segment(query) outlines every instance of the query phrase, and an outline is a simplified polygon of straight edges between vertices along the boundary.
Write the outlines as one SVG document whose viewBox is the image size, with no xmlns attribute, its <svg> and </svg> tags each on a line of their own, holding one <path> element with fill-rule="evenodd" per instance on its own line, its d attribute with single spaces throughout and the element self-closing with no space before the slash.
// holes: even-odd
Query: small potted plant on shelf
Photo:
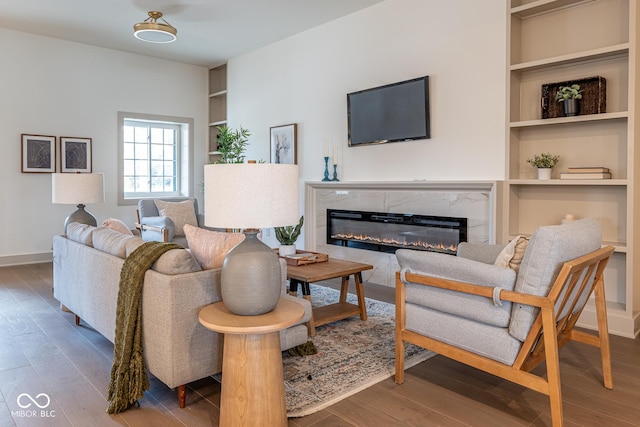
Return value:
<svg viewBox="0 0 640 427">
<path fill-rule="evenodd" d="M 579 101 L 582 97 L 582 91 L 579 84 L 573 84 L 569 86 L 563 86 L 559 87 L 556 93 L 555 100 L 563 103 L 563 111 L 566 116 L 575 116 L 579 114 Z"/>
<path fill-rule="evenodd" d="M 527 160 L 527 162 L 538 169 L 538 179 L 551 179 L 551 171 L 554 166 L 558 163 L 560 156 L 558 155 L 553 155 L 549 153 L 542 153 L 539 155 L 535 154 L 533 158 Z"/>
<path fill-rule="evenodd" d="M 295 243 L 301 232 L 304 220 L 302 215 L 298 224 L 294 226 L 274 227 L 275 233 L 276 238 L 280 244 L 279 251 L 280 256 L 287 256 L 296 254 L 296 248 Z"/>
</svg>

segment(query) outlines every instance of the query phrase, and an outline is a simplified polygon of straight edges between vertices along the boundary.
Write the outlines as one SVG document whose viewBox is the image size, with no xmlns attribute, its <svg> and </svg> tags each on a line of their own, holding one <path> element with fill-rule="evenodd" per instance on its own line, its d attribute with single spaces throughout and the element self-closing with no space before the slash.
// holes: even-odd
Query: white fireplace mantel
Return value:
<svg viewBox="0 0 640 427">
<path fill-rule="evenodd" d="M 363 280 L 383 285 L 393 287 L 395 282 L 395 273 L 399 268 L 394 254 L 330 245 L 326 245 L 327 220 L 326 209 L 341 209 L 443 216 L 468 218 L 468 241 L 495 243 L 496 181 L 418 181 L 396 182 L 369 181 L 355 182 L 314 181 L 305 183 L 305 249 L 326 253 L 333 257 L 368 263 L 374 265 L 374 269 L 363 273 Z"/>
</svg>

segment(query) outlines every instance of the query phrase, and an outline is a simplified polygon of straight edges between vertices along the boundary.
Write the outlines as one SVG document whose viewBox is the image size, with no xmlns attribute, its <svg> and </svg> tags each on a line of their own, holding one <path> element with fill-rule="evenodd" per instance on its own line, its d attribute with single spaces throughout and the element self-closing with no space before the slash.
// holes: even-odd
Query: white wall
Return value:
<svg viewBox="0 0 640 427">
<path fill-rule="evenodd" d="M 62 232 L 64 218 L 76 208 L 69 205 L 55 205 L 51 203 L 51 178 L 49 174 L 21 174 L 21 148 L 20 137 L 21 133 L 92 138 L 93 156 L 93 171 L 105 174 L 106 203 L 87 206 L 100 223 L 107 217 L 117 217 L 134 226 L 135 206 L 117 207 L 117 112 L 121 111 L 195 118 L 194 194 L 200 196 L 199 184 L 202 180 L 202 166 L 205 162 L 207 130 L 207 72 L 204 68 L 8 30 L 0 29 L 0 54 L 2 58 L 0 69 L 0 144 L 2 150 L 0 157 L 0 188 L 2 235 L 0 239 L 0 264 L 50 257 L 52 236 Z"/>
<path fill-rule="evenodd" d="M 248 128 L 253 134 L 247 158 L 269 160 L 269 127 L 298 122 L 298 161 L 301 171 L 301 181 L 322 179 L 324 143 L 338 144 L 340 154 L 339 179 L 351 181 L 372 180 L 385 181 L 422 180 L 498 180 L 504 177 L 505 106 L 506 4 L 504 0 L 481 1 L 473 0 L 388 0 L 377 5 L 236 58 L 229 62 L 228 93 L 229 126 Z M 347 147 L 346 93 L 417 77 L 430 75 L 431 139 L 371 146 Z"/>
</svg>

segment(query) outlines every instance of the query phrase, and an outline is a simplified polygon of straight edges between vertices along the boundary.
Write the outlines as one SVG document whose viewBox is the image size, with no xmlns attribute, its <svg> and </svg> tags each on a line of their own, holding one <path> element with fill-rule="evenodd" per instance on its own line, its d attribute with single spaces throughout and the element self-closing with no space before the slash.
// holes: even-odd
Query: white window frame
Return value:
<svg viewBox="0 0 640 427">
<path fill-rule="evenodd" d="M 137 205 L 138 201 L 143 198 L 191 197 L 193 186 L 193 146 L 194 120 L 189 118 L 122 112 L 118 112 L 118 205 Z M 176 191 L 171 193 L 161 192 L 154 192 L 129 194 L 124 192 L 124 131 L 125 121 L 155 122 L 176 125 L 179 130 L 179 138 L 177 150 L 177 174 Z"/>
</svg>

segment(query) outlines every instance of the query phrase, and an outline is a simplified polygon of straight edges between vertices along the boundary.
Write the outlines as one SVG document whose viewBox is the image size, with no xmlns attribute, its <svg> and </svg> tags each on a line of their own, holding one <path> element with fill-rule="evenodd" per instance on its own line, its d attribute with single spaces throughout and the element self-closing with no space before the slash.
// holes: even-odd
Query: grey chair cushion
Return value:
<svg viewBox="0 0 640 427">
<path fill-rule="evenodd" d="M 493 264 L 500 253 L 504 249 L 505 245 L 490 244 L 482 243 L 476 243 L 462 242 L 458 245 L 457 256 L 460 257 L 465 258 L 489 264 Z"/>
<path fill-rule="evenodd" d="M 512 269 L 499 267 L 468 259 L 438 253 L 404 249 L 398 249 L 395 254 L 401 269 L 407 269 L 413 273 L 480 285 L 492 288 L 496 287 L 508 290 L 513 290 L 516 279 L 516 274 Z M 510 324 L 511 304 L 503 301 L 502 306 L 496 306 L 491 299 L 474 295 L 409 283 L 406 287 L 406 298 L 407 302 L 495 326 L 506 327 Z"/>
<path fill-rule="evenodd" d="M 515 286 L 515 291 L 539 296 L 547 295 L 565 262 L 589 253 L 600 248 L 602 243 L 601 231 L 598 223 L 592 219 L 583 219 L 565 224 L 539 227 L 532 235 L 523 259 Z M 520 341 L 524 341 L 539 311 L 533 307 L 519 304 L 514 304 L 512 309 L 511 322 L 509 326 L 509 333 Z"/>
<path fill-rule="evenodd" d="M 508 365 L 512 365 L 521 347 L 522 343 L 511 336 L 506 327 L 497 327 L 449 314 L 408 303 L 406 307 L 406 329 L 419 333 L 449 344 L 498 361 Z"/>
</svg>

